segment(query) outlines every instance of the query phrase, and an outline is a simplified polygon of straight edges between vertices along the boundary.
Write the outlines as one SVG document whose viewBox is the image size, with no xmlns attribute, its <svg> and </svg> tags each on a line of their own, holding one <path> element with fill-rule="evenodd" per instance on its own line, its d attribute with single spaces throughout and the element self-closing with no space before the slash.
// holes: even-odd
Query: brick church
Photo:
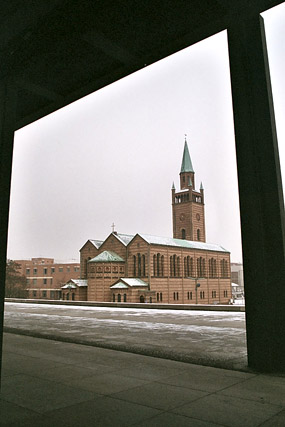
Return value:
<svg viewBox="0 0 285 427">
<path fill-rule="evenodd" d="M 229 304 L 231 297 L 230 260 L 230 253 L 220 245 L 206 243 L 204 203 L 204 190 L 201 182 L 199 192 L 195 187 L 195 174 L 192 164 L 186 140 L 185 141 L 180 176 L 180 190 L 176 191 L 173 183 L 171 192 L 172 196 L 173 238 L 141 234 L 131 235 L 122 234 L 114 231 L 103 241 L 97 240 L 88 240 L 80 250 L 80 256 L 81 278 L 68 281 L 62 288 L 63 299 L 112 302 L 157 303 L 184 304 Z"/>
</svg>

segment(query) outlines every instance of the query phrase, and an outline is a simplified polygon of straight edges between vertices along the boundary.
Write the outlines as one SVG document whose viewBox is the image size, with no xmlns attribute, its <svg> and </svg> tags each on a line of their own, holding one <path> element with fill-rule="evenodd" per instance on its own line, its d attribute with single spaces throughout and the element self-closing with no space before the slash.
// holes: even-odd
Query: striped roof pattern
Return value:
<svg viewBox="0 0 285 427">
<path fill-rule="evenodd" d="M 62 285 L 62 289 L 72 288 L 75 289 L 77 287 L 84 287 L 88 286 L 88 281 L 85 279 L 70 279 L 63 287 Z"/>
<path fill-rule="evenodd" d="M 111 286 L 110 289 L 124 289 L 130 287 L 148 287 L 148 284 L 144 281 L 142 279 L 134 278 L 121 278 L 118 282 Z"/>
<path fill-rule="evenodd" d="M 104 251 L 95 257 L 88 261 L 89 263 L 93 262 L 97 263 L 102 262 L 124 262 L 124 259 L 119 256 L 119 255 L 112 251 L 106 251 L 108 250 Z"/>
</svg>

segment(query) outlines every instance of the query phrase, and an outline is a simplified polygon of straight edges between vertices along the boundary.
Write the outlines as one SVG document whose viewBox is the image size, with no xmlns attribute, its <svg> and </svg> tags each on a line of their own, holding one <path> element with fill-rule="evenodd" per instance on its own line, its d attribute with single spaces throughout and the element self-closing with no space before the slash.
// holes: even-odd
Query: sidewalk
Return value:
<svg viewBox="0 0 285 427">
<path fill-rule="evenodd" d="M 2 390 L 0 404 L 0 426 L 81 426 L 164 426 L 187 426 L 208 427 L 212 426 L 273 427 L 285 425 L 285 377 L 271 376 L 206 367 L 134 354 L 75 344 L 10 334 L 5 334 L 4 343 Z"/>
</svg>

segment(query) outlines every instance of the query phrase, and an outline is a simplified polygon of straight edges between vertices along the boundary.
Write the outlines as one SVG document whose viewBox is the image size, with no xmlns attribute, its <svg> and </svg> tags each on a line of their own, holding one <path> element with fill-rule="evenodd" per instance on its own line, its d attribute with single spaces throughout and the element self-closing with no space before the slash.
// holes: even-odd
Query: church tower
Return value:
<svg viewBox="0 0 285 427">
<path fill-rule="evenodd" d="M 180 189 L 177 193 L 173 182 L 172 189 L 172 204 L 173 226 L 173 237 L 176 238 L 204 242 L 206 241 L 205 228 L 204 199 L 204 190 L 202 184 L 200 186 L 200 191 L 195 190 L 195 175 L 190 156 L 187 142 L 185 137 L 185 142 L 180 173 Z"/>
</svg>

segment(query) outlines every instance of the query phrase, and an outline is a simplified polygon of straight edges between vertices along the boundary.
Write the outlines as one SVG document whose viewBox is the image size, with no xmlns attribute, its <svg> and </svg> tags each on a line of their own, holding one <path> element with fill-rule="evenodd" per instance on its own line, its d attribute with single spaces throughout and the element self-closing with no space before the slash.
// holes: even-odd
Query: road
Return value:
<svg viewBox="0 0 285 427">
<path fill-rule="evenodd" d="M 73 342 L 124 351 L 212 366 L 234 369 L 246 369 L 247 361 L 245 323 L 245 314 L 240 312 L 197 311 L 124 308 L 63 306 L 57 305 L 45 305 L 5 302 L 4 326 L 6 331 L 34 336 Z"/>
</svg>

